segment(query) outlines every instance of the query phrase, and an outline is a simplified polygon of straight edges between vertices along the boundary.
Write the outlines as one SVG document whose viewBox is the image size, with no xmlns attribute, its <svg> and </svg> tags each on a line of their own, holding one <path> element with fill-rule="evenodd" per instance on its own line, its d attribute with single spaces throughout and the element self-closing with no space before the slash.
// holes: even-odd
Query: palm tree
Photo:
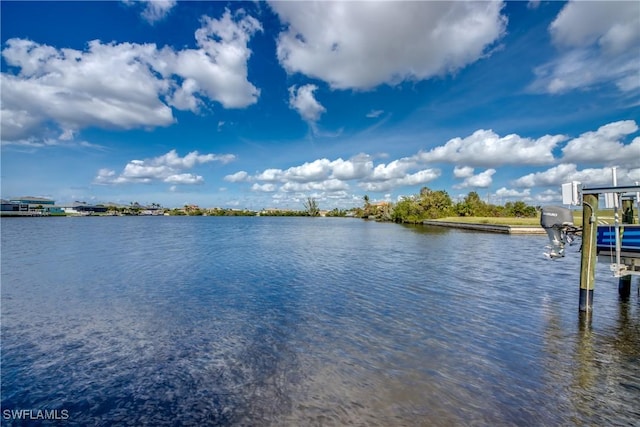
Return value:
<svg viewBox="0 0 640 427">
<path fill-rule="evenodd" d="M 370 199 L 368 195 L 366 195 L 363 197 L 364 203 L 364 210 L 363 215 L 364 217 L 368 217 L 371 213 L 371 208 Z"/>
</svg>

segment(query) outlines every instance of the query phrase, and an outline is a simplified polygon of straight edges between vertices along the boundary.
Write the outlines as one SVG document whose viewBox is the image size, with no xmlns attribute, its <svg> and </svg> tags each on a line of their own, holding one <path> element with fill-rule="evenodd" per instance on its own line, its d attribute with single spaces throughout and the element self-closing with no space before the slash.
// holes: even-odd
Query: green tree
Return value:
<svg viewBox="0 0 640 427">
<path fill-rule="evenodd" d="M 471 190 L 465 198 L 454 207 L 455 212 L 460 216 L 487 216 L 491 214 L 491 210 L 488 204 L 480 199 L 480 197 L 477 192 Z"/>
<path fill-rule="evenodd" d="M 423 211 L 424 219 L 432 219 L 444 217 L 451 215 L 453 206 L 451 199 L 447 192 L 442 190 L 434 191 L 431 190 L 427 187 L 423 187 L 420 192 L 419 203 Z"/>
<path fill-rule="evenodd" d="M 416 197 L 404 197 L 394 206 L 392 217 L 395 222 L 402 223 L 417 223 L 424 219 L 423 211 Z"/>
</svg>

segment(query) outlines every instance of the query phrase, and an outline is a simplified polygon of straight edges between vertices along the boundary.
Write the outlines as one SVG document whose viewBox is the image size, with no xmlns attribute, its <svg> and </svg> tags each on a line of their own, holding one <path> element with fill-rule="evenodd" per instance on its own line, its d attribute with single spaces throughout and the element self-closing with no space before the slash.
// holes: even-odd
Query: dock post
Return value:
<svg viewBox="0 0 640 427">
<path fill-rule="evenodd" d="M 619 296 L 623 301 L 629 299 L 631 291 L 631 275 L 627 275 L 619 278 Z M 622 213 L 623 211 L 622 220 L 623 224 L 633 224 L 634 220 L 633 209 L 633 200 L 622 200 Z"/>
<path fill-rule="evenodd" d="M 593 299 L 593 294 L 595 282 L 596 252 L 596 244 L 597 224 L 596 211 L 598 207 L 598 194 L 583 194 L 583 220 L 582 245 L 581 258 L 580 279 L 579 310 L 583 312 L 588 312 L 592 311 Z"/>
</svg>

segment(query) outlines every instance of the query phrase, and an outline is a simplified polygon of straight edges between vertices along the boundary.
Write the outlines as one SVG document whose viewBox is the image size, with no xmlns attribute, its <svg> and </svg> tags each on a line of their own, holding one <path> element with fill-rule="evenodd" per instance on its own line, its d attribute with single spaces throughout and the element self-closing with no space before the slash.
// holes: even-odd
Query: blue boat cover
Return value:
<svg viewBox="0 0 640 427">
<path fill-rule="evenodd" d="M 640 252 L 640 225 L 630 225 L 619 225 L 621 238 L 621 251 Z M 612 225 L 599 225 L 597 228 L 597 250 L 615 250 L 615 227 Z"/>
</svg>

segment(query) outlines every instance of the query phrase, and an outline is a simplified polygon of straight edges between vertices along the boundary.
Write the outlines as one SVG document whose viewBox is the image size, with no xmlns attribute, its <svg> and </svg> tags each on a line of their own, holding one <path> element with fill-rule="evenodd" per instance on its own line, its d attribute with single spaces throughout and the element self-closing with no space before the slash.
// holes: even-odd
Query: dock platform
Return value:
<svg viewBox="0 0 640 427">
<path fill-rule="evenodd" d="M 462 229 L 485 232 L 507 234 L 545 235 L 546 231 L 542 227 L 532 226 L 501 225 L 495 224 L 467 223 L 447 221 L 429 220 L 422 221 L 424 225 L 453 228 Z"/>
</svg>

